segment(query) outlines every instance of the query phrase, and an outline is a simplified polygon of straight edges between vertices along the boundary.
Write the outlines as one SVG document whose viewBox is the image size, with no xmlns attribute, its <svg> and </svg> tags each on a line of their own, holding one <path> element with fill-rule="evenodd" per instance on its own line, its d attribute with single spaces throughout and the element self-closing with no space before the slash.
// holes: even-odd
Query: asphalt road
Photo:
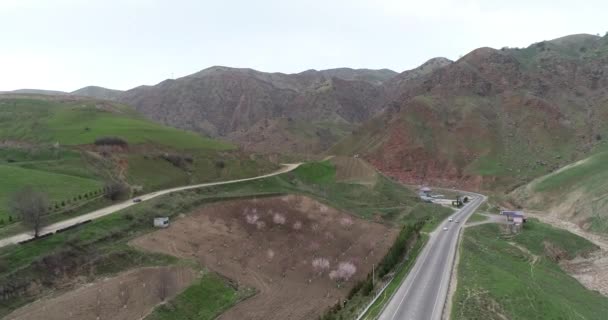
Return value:
<svg viewBox="0 0 608 320">
<path fill-rule="evenodd" d="M 486 200 L 485 196 L 477 194 L 472 194 L 468 197 L 474 197 L 468 204 L 450 216 L 455 220 L 451 222 L 447 219 L 439 225 L 437 229 L 431 234 L 427 244 L 419 256 L 413 268 L 387 305 L 378 319 L 383 320 L 440 320 L 446 300 L 458 240 L 459 232 L 467 218 Z M 449 228 L 444 232 L 443 227 Z M 459 224 L 454 221 L 459 220 Z"/>
<path fill-rule="evenodd" d="M 137 204 L 131 199 L 126 201 L 97 210 L 93 211 L 89 213 L 65 220 L 47 226 L 41 230 L 40 235 L 44 235 L 74 225 L 84 222 L 88 220 L 93 220 L 108 215 Z M 142 200 L 142 202 L 167 194 L 180 191 L 205 187 L 229 184 L 260 179 L 277 175 L 291 171 L 297 168 L 301 163 L 295 164 L 285 164 L 283 168 L 271 173 L 255 177 L 240 179 L 199 184 L 173 188 L 158 191 L 136 197 Z M 33 238 L 33 232 L 25 232 L 4 239 L 0 239 L 0 248 L 9 245 L 18 243 Z"/>
</svg>

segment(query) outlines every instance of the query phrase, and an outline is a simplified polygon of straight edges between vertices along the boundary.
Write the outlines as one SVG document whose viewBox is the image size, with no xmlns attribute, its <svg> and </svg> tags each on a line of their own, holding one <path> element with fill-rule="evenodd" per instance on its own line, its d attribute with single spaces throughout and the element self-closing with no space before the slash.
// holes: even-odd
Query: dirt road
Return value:
<svg viewBox="0 0 608 320">
<path fill-rule="evenodd" d="M 76 217 L 55 223 L 45 227 L 41 230 L 40 235 L 43 235 L 56 232 L 58 230 L 65 228 L 90 220 L 98 219 L 99 218 L 138 204 L 131 199 L 126 201 L 113 205 Z M 157 191 L 137 197 L 142 202 L 167 194 L 181 191 L 206 187 L 229 184 L 260 179 L 266 178 L 288 172 L 297 168 L 302 163 L 284 164 L 283 168 L 274 172 L 264 175 L 248 178 L 199 184 L 173 188 Z M 5 246 L 19 243 L 33 238 L 33 232 L 26 232 L 9 237 L 0 240 L 0 248 Z"/>
</svg>

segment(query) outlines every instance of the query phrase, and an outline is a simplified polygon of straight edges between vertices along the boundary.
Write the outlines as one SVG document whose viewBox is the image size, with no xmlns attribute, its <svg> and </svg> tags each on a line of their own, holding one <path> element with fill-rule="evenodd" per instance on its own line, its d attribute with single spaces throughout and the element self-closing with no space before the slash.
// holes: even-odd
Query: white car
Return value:
<svg viewBox="0 0 608 320">
<path fill-rule="evenodd" d="M 446 231 L 449 229 L 446 227 L 444 227 L 443 230 Z"/>
<path fill-rule="evenodd" d="M 459 220 L 456 220 L 455 223 L 459 223 Z"/>
<path fill-rule="evenodd" d="M 449 219 L 449 222 L 452 222 L 453 220 L 453 218 L 451 216 Z"/>
</svg>

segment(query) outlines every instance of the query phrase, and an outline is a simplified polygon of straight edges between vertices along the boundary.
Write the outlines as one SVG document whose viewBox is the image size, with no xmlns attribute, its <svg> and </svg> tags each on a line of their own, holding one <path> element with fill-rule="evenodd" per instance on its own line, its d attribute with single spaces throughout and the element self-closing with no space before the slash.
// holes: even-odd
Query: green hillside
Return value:
<svg viewBox="0 0 608 320">
<path fill-rule="evenodd" d="M 525 224 L 523 232 L 516 236 L 502 235 L 499 225 L 487 224 L 469 228 L 464 231 L 458 271 L 458 287 L 454 296 L 451 318 L 456 320 L 465 319 L 604 319 L 608 308 L 608 298 L 598 293 L 587 289 L 561 269 L 555 261 L 556 257 L 552 251 L 544 248 L 549 246 L 564 253 L 567 259 L 598 249 L 592 243 L 571 233 L 548 226 L 533 220 Z"/>
<path fill-rule="evenodd" d="M 608 151 L 603 151 L 592 155 L 584 159 L 564 167 L 554 172 L 534 180 L 528 184 L 517 189 L 510 195 L 514 202 L 526 208 L 553 213 L 593 231 L 604 233 L 608 233 L 608 215 L 605 210 L 608 206 Z"/>
<path fill-rule="evenodd" d="M 224 150 L 234 149 L 234 145 L 202 137 L 194 133 L 167 127 L 146 120 L 131 109 L 123 105 L 91 100 L 67 100 L 32 98 L 2 98 L 0 102 L 0 138 L 41 143 L 53 143 L 57 142 L 62 145 L 80 145 L 93 143 L 97 138 L 107 136 L 118 136 L 133 144 L 147 143 L 156 144 L 183 149 L 199 149 Z"/>
<path fill-rule="evenodd" d="M 101 191 L 107 180 L 124 180 L 140 193 L 171 187 L 201 182 L 253 176 L 276 169 L 275 165 L 261 158 L 254 158 L 237 150 L 232 144 L 203 137 L 191 132 L 170 128 L 147 120 L 125 105 L 85 98 L 22 96 L 1 96 L 0 101 L 0 201 L 0 228 L 16 220 L 16 214 L 9 212 L 8 201 L 12 193 L 28 184 L 48 194 L 53 210 L 53 219 L 61 219 L 63 213 L 83 205 L 91 206 L 91 202 L 100 201 Z M 95 146 L 95 140 L 105 137 L 116 137 L 127 143 L 122 146 Z"/>
</svg>

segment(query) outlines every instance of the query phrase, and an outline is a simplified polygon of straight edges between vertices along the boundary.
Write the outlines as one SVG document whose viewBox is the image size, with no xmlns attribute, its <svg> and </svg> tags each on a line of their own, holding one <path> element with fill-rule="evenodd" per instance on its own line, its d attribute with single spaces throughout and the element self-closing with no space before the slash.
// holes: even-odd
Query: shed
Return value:
<svg viewBox="0 0 608 320">
<path fill-rule="evenodd" d="M 525 220 L 524 213 L 521 211 L 501 211 L 501 215 L 506 216 L 508 222 L 509 221 L 515 221 L 513 220 L 516 216 L 517 217 L 521 218 L 521 221 L 524 222 Z"/>
<path fill-rule="evenodd" d="M 154 227 L 161 228 L 165 228 L 169 226 L 169 218 L 167 217 L 158 217 L 154 218 Z"/>
</svg>

